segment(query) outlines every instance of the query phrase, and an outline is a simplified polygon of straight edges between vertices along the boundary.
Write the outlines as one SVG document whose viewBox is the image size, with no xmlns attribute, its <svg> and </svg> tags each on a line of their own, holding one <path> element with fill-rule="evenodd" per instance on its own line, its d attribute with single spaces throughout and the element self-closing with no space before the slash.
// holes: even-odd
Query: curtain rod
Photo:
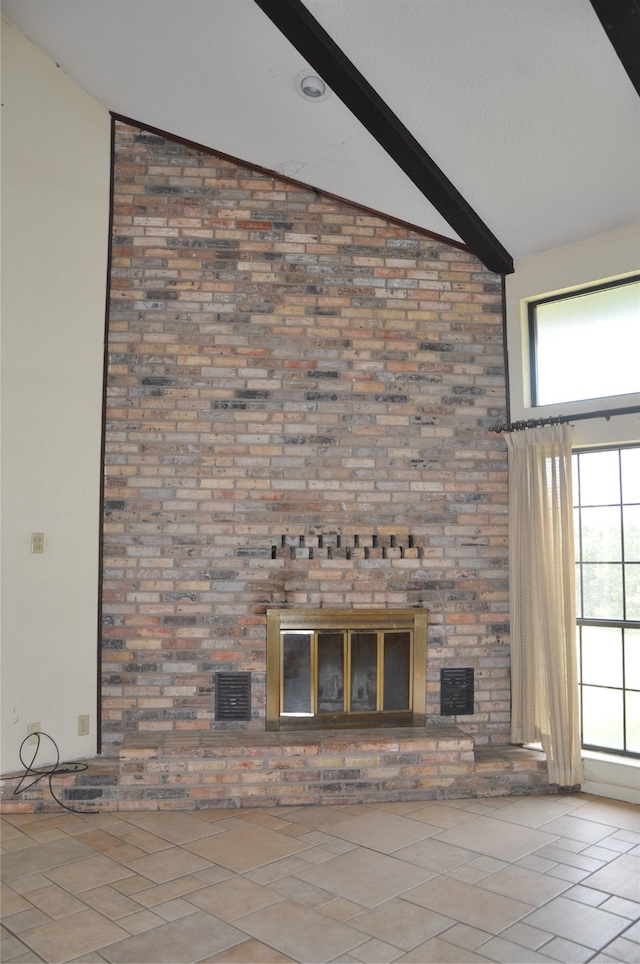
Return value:
<svg viewBox="0 0 640 964">
<path fill-rule="evenodd" d="M 636 413 L 640 413 L 640 405 L 628 407 L 582 413 L 577 413 L 573 415 L 562 415 L 552 416 L 535 419 L 522 420 L 510 423 L 497 423 L 489 428 L 490 432 L 498 434 L 555 424 L 561 424 L 585 419 L 602 417 L 608 420 L 613 416 Z"/>
</svg>

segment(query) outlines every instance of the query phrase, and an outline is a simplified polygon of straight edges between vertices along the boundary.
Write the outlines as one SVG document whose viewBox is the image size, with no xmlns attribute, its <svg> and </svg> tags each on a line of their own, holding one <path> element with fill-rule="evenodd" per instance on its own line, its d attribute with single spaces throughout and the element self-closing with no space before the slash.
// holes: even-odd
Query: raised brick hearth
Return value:
<svg viewBox="0 0 640 964">
<path fill-rule="evenodd" d="M 560 791 L 559 787 L 549 786 L 544 754 L 515 746 L 474 747 L 473 739 L 458 727 L 444 724 L 426 727 L 373 730 L 294 732 L 213 732 L 193 737 L 174 733 L 163 735 L 155 745 L 141 734 L 131 734 L 122 746 L 119 759 L 92 760 L 84 772 L 53 777 L 55 794 L 66 806 L 81 810 L 133 810 L 234 808 L 383 802 L 522 795 Z M 8 780 L 5 785 L 3 811 L 57 810 L 60 806 L 51 796 L 46 779 L 17 797 L 10 797 L 17 781 Z"/>
</svg>

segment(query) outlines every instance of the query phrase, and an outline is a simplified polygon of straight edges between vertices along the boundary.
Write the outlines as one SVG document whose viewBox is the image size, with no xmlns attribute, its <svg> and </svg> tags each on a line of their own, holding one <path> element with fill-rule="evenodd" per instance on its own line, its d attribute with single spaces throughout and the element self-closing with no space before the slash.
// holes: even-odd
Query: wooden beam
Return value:
<svg viewBox="0 0 640 964">
<path fill-rule="evenodd" d="M 307 9 L 300 0 L 255 0 L 255 2 L 399 166 L 489 270 L 502 275 L 513 273 L 513 259 L 446 176 Z"/>
<path fill-rule="evenodd" d="M 591 0 L 592 6 L 611 42 L 623 66 L 636 90 L 640 95 L 640 0 Z"/>
</svg>

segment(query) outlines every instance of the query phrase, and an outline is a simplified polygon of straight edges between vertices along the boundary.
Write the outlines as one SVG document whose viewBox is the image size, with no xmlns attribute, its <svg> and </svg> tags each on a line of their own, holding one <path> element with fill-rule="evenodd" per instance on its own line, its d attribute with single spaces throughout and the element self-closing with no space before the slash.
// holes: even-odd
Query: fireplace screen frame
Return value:
<svg viewBox="0 0 640 964">
<path fill-rule="evenodd" d="M 428 609 L 384 609 L 376 608 L 357 610 L 314 610 L 268 609 L 267 618 L 266 730 L 350 727 L 421 726 L 425 723 L 426 701 L 426 662 Z M 380 654 L 387 634 L 404 633 L 409 637 L 408 707 L 400 709 L 383 709 L 379 688 L 383 681 L 377 683 L 376 709 L 369 711 L 322 712 L 318 710 L 318 672 L 317 641 L 320 634 L 342 633 L 347 646 L 353 633 L 377 634 L 378 666 L 382 668 L 383 658 Z M 285 712 L 283 704 L 284 684 L 283 675 L 285 637 L 295 635 L 310 637 L 309 710 L 298 712 Z M 349 656 L 345 656 L 345 666 L 349 667 Z"/>
</svg>

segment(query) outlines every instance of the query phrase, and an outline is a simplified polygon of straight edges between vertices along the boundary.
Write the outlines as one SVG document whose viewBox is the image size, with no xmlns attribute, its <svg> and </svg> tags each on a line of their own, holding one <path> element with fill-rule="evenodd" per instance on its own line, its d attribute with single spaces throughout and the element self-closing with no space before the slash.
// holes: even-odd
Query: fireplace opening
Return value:
<svg viewBox="0 0 640 964">
<path fill-rule="evenodd" d="M 426 693 L 426 635 L 428 614 L 426 610 L 367 609 L 363 610 L 269 610 L 267 614 L 267 729 L 295 729 L 313 727 L 413 726 L 424 725 Z"/>
</svg>

